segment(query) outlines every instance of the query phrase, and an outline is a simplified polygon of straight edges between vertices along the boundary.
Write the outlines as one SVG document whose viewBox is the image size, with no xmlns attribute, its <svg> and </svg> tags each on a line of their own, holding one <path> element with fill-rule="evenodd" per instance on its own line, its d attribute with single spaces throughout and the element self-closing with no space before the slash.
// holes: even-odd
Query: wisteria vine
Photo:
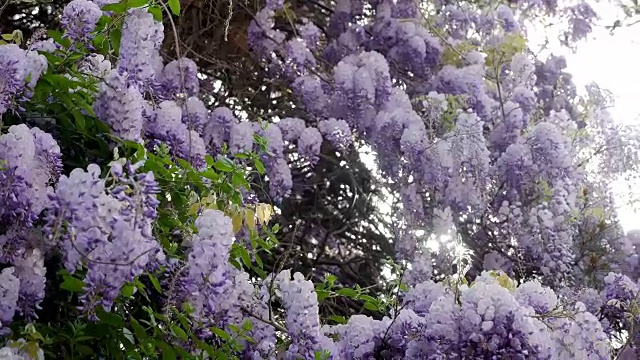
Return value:
<svg viewBox="0 0 640 360">
<path fill-rule="evenodd" d="M 526 19 L 553 15 L 568 21 L 561 42 L 570 47 L 590 32 L 598 15 L 585 1 L 569 4 L 526 2 L 491 4 L 439 1 L 424 4 L 408 0 L 336 0 L 325 28 L 306 18 L 288 18 L 284 1 L 267 1 L 248 26 L 247 39 L 256 62 L 294 95 L 299 116 L 254 120 L 227 107 L 212 107 L 202 98 L 198 68 L 195 60 L 183 57 L 166 62 L 160 53 L 165 34 L 162 17 L 179 13 L 180 2 L 72 0 L 59 19 L 63 32 L 22 48 L 18 42 L 0 44 L 0 120 L 0 167 L 0 358 L 42 359 L 52 342 L 37 331 L 42 310 L 62 288 L 75 308 L 61 315 L 81 319 L 72 325 L 75 332 L 91 323 L 114 327 L 121 336 L 114 343 L 141 358 L 170 354 L 184 358 L 296 359 L 610 359 L 629 351 L 637 340 L 639 259 L 635 234 L 624 234 L 618 226 L 608 183 L 617 176 L 637 172 L 637 134 L 614 123 L 606 109 L 606 97 L 593 85 L 580 97 L 562 57 L 536 59 L 526 43 Z M 392 295 L 375 298 L 331 283 L 316 284 L 300 273 L 285 269 L 263 274 L 256 251 L 278 245 L 268 224 L 273 207 L 257 202 L 247 178 L 252 171 L 264 181 L 269 198 L 277 206 L 293 191 L 292 162 L 303 162 L 314 169 L 327 147 L 338 152 L 352 151 L 364 143 L 375 152 L 376 167 L 398 210 L 391 217 L 396 227 L 391 235 L 398 272 Z M 319 303 L 327 296 L 351 295 L 375 308 L 378 317 L 361 314 L 333 322 L 321 317 Z M 66 161 L 79 155 L 66 118 L 58 113 L 60 103 L 72 113 L 74 131 L 86 130 L 86 119 L 105 131 L 83 134 L 109 154 L 74 164 Z M 110 26 L 120 26 L 117 46 L 100 47 Z M 453 244 L 465 249 L 466 263 L 460 262 Z M 95 356 L 111 355 L 111 350 L 97 346 Z M 615 342 L 627 331 L 623 351 Z"/>
</svg>

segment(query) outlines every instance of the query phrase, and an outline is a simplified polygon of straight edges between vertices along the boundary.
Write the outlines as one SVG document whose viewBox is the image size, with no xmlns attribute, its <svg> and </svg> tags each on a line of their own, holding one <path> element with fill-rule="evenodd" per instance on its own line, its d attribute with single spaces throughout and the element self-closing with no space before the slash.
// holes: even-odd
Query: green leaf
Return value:
<svg viewBox="0 0 640 360">
<path fill-rule="evenodd" d="M 128 0 L 127 5 L 128 8 L 135 8 L 142 7 L 148 4 L 148 0 Z"/>
<path fill-rule="evenodd" d="M 182 314 L 178 314 L 178 319 L 184 329 L 190 330 L 190 325 L 188 319 Z M 187 313 L 189 313 L 193 311 L 192 309 L 185 309 Z M 185 303 L 185 307 L 190 306 L 188 303 Z"/>
<path fill-rule="evenodd" d="M 131 316 L 130 317 L 130 322 L 134 332 L 136 336 L 140 341 L 145 340 L 148 336 L 145 329 L 144 329 L 136 319 Z"/>
<path fill-rule="evenodd" d="M 235 172 L 232 176 L 232 184 L 236 187 L 243 186 L 247 189 L 250 189 L 250 186 L 243 174 L 239 172 Z"/>
<path fill-rule="evenodd" d="M 149 159 L 149 160 L 145 162 L 145 166 L 146 166 L 148 170 L 150 170 L 158 177 L 164 177 L 168 174 L 168 170 L 162 165 L 155 161 L 151 159 Z"/>
<path fill-rule="evenodd" d="M 263 270 L 262 269 L 257 267 L 253 267 L 253 271 L 262 279 L 265 279 L 267 277 L 267 273 Z"/>
<path fill-rule="evenodd" d="M 120 3 L 109 4 L 102 7 L 102 10 L 117 13 L 121 13 L 126 11 L 127 9 L 127 3 L 125 2 L 118 2 Z"/>
<path fill-rule="evenodd" d="M 220 177 L 216 172 L 210 169 L 204 171 L 200 174 L 203 176 L 214 181 L 217 181 Z"/>
<path fill-rule="evenodd" d="M 242 261 L 247 268 L 250 268 L 251 266 L 251 257 L 249 253 L 246 248 L 242 247 L 238 247 Z"/>
<path fill-rule="evenodd" d="M 331 293 L 329 291 L 323 290 L 320 290 L 316 291 L 317 296 L 318 300 L 318 301 L 322 301 L 326 299 L 330 296 Z"/>
<path fill-rule="evenodd" d="M 180 1 L 178 0 L 169 0 L 168 3 L 168 5 L 173 14 L 177 16 L 180 14 Z"/>
<path fill-rule="evenodd" d="M 230 340 L 231 338 L 231 337 L 228 333 L 221 329 L 214 327 L 210 328 L 210 330 L 216 335 L 222 339 L 226 341 Z"/>
<path fill-rule="evenodd" d="M 251 337 L 245 334 L 239 334 L 239 338 L 244 340 L 252 344 L 256 344 L 256 341 Z"/>
<path fill-rule="evenodd" d="M 84 115 L 76 108 L 74 107 L 75 108 L 71 108 L 71 111 L 73 116 L 75 120 L 75 123 L 78 128 L 82 130 L 85 129 L 86 124 Z"/>
<path fill-rule="evenodd" d="M 38 331 L 33 323 L 31 323 L 26 325 L 24 333 L 28 334 L 30 338 L 34 340 L 43 341 L 45 340 L 42 335 Z"/>
<path fill-rule="evenodd" d="M 262 259 L 256 254 L 255 259 L 256 265 L 257 263 L 258 268 L 262 268 L 264 267 Z"/>
<path fill-rule="evenodd" d="M 109 47 L 108 49 L 105 45 L 107 41 L 107 37 L 103 34 L 99 34 L 94 38 L 93 39 L 93 45 L 100 54 L 105 55 L 109 52 Z"/>
<path fill-rule="evenodd" d="M 121 294 L 126 298 L 128 298 L 132 296 L 134 291 L 134 285 L 132 284 L 126 284 L 122 287 Z"/>
<path fill-rule="evenodd" d="M 20 45 L 23 41 L 24 37 L 22 31 L 17 29 L 12 32 L 13 40 L 15 44 Z"/>
<path fill-rule="evenodd" d="M 77 342 L 79 342 L 91 340 L 96 338 L 92 336 L 79 336 L 73 339 Z"/>
<path fill-rule="evenodd" d="M 163 341 L 158 340 L 155 342 L 157 347 L 161 350 L 162 354 L 162 359 L 165 360 L 173 360 L 177 359 L 177 356 L 174 350 L 170 345 Z"/>
<path fill-rule="evenodd" d="M 183 159 L 177 159 L 178 164 L 184 169 L 189 170 L 193 170 L 193 168 L 190 163 Z"/>
<path fill-rule="evenodd" d="M 85 285 L 83 281 L 74 277 L 70 275 L 63 275 L 64 282 L 60 285 L 61 290 L 62 289 L 67 290 L 73 292 L 82 292 L 84 288 Z"/>
<path fill-rule="evenodd" d="M 260 159 L 256 157 L 254 161 L 254 164 L 256 168 L 260 175 L 264 175 L 266 171 L 265 167 L 261 160 Z"/>
<path fill-rule="evenodd" d="M 212 166 L 214 164 L 215 160 L 212 156 L 207 154 L 206 156 L 205 154 L 205 159 L 206 163 L 208 166 Z"/>
<path fill-rule="evenodd" d="M 148 12 L 152 14 L 154 18 L 154 20 L 158 22 L 162 22 L 163 18 L 162 13 L 162 8 L 158 5 L 153 5 L 148 8 Z"/>
<path fill-rule="evenodd" d="M 238 334 L 242 333 L 240 328 L 238 326 L 231 324 L 228 325 L 228 326 L 234 334 Z"/>
<path fill-rule="evenodd" d="M 261 136 L 256 133 L 254 133 L 254 142 L 259 145 L 260 148 L 262 152 L 266 152 L 266 150 L 267 140 Z"/>
<path fill-rule="evenodd" d="M 58 74 L 53 74 L 49 73 L 42 76 L 42 80 L 47 82 L 57 87 L 61 87 L 65 89 L 65 90 L 77 87 L 78 82 L 72 80 L 62 75 Z M 67 96 L 63 96 L 61 100 L 65 100 L 69 101 L 70 98 Z"/>
<path fill-rule="evenodd" d="M 368 295 L 361 295 L 357 297 L 361 300 L 363 300 L 369 302 L 376 303 L 377 301 L 378 300 Z"/>
<path fill-rule="evenodd" d="M 119 53 L 119 50 L 121 41 L 122 33 L 120 28 L 116 27 L 110 31 L 109 38 L 111 39 L 111 43 L 113 50 L 115 53 Z"/>
<path fill-rule="evenodd" d="M 357 297 L 358 293 L 356 290 L 349 288 L 344 288 L 337 291 L 338 296 L 339 295 L 351 298 L 353 298 Z"/>
<path fill-rule="evenodd" d="M 132 331 L 125 327 L 122 330 L 124 336 L 120 339 L 122 344 L 127 351 L 127 355 L 132 356 L 137 359 L 142 360 L 142 356 L 139 353 L 139 347 L 135 346 L 135 341 Z"/>
<path fill-rule="evenodd" d="M 49 30 L 48 32 L 48 36 L 54 40 L 57 43 L 65 47 L 65 48 L 69 47 L 70 43 L 70 40 L 66 38 L 63 38 L 63 34 L 59 31 L 55 30 Z"/>
<path fill-rule="evenodd" d="M 229 358 L 225 351 L 222 349 L 218 349 L 216 350 L 215 351 L 214 357 L 215 359 L 224 360 L 228 360 Z"/>
<path fill-rule="evenodd" d="M 343 316 L 335 315 L 331 315 L 329 318 L 330 321 L 333 321 L 339 324 L 345 324 L 347 323 L 347 319 Z"/>
<path fill-rule="evenodd" d="M 380 310 L 378 306 L 370 302 L 365 302 L 364 307 L 366 309 L 372 311 L 378 311 Z"/>
<path fill-rule="evenodd" d="M 148 278 L 149 278 L 153 286 L 158 292 L 162 293 L 162 289 L 160 284 L 158 280 L 154 275 L 150 274 L 148 274 Z"/>
<path fill-rule="evenodd" d="M 119 328 L 123 326 L 124 322 L 122 318 L 117 314 L 109 312 L 107 312 L 103 310 L 98 310 L 98 317 L 102 323 L 109 324 L 107 325 L 112 325 Z"/>
<path fill-rule="evenodd" d="M 95 358 L 95 352 L 93 348 L 87 345 L 80 344 L 76 344 L 75 346 L 75 350 L 79 353 L 85 357 L 91 358 Z M 38 357 L 34 357 L 32 358 L 36 358 Z"/>
<path fill-rule="evenodd" d="M 21 351 L 22 352 L 29 356 L 26 358 L 38 358 L 39 347 L 38 346 L 37 342 L 31 341 L 30 341 L 20 345 L 18 345 Z"/>
<path fill-rule="evenodd" d="M 118 342 L 114 341 L 108 341 L 110 342 L 106 342 L 106 358 L 111 358 L 115 360 L 123 360 L 125 359 L 123 355 L 123 353 Z"/>
<path fill-rule="evenodd" d="M 321 350 L 323 351 L 316 351 L 314 354 L 314 360 L 326 360 L 330 358 L 331 354 L 326 350 Z"/>
<path fill-rule="evenodd" d="M 188 339 L 188 337 L 186 333 L 183 329 L 176 325 L 171 325 L 171 327 L 170 327 L 172 331 L 176 336 L 185 341 L 189 340 Z"/>
<path fill-rule="evenodd" d="M 44 55 L 50 65 L 57 65 L 61 63 L 63 60 L 62 58 L 56 55 L 47 52 L 43 52 L 40 54 Z M 37 91 L 39 86 L 47 84 L 47 83 L 43 81 L 39 81 L 37 86 L 36 89 L 36 93 L 47 93 L 47 94 L 51 92 L 51 90 L 47 88 L 47 91 L 43 91 L 41 92 Z"/>
<path fill-rule="evenodd" d="M 89 116 L 95 117 L 95 114 L 91 106 L 88 102 L 83 99 L 79 97 L 78 97 L 74 99 L 80 106 L 81 104 L 81 108 L 86 111 Z"/>
<path fill-rule="evenodd" d="M 99 133 L 109 134 L 111 130 L 109 126 L 107 124 L 100 120 L 97 120 L 94 122 Z"/>
<path fill-rule="evenodd" d="M 253 322 L 250 320 L 248 320 L 243 323 L 242 328 L 245 332 L 248 332 L 252 330 L 253 328 Z"/>
<path fill-rule="evenodd" d="M 231 172 L 234 170 L 234 166 L 232 162 L 229 159 L 225 158 L 221 158 L 213 164 L 214 168 L 215 168 L 220 171 L 225 172 Z"/>
</svg>

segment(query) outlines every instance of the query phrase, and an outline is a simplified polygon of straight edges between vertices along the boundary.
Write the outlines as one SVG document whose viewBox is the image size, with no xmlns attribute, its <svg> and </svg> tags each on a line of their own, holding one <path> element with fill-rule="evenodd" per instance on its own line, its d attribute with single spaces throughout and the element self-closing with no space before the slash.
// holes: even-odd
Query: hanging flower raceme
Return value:
<svg viewBox="0 0 640 360">
<path fill-rule="evenodd" d="M 9 324 L 12 320 L 17 309 L 19 296 L 20 281 L 15 274 L 15 269 L 12 267 L 3 269 L 0 273 L 0 329 Z"/>
<path fill-rule="evenodd" d="M 183 119 L 182 119 L 189 129 L 190 130 L 194 130 L 201 134 L 203 133 L 203 130 L 209 119 L 208 111 L 203 102 L 199 98 L 192 96 L 187 99 L 184 104 Z"/>
<path fill-rule="evenodd" d="M 34 87 L 41 75 L 47 68 L 47 61 L 45 57 L 34 51 L 26 51 L 14 44 L 4 44 L 0 46 L 0 90 L 0 116 L 9 110 L 20 109 L 20 103 L 30 98 Z"/>
<path fill-rule="evenodd" d="M 52 244 L 48 243 L 44 237 L 40 229 L 36 228 L 26 229 L 21 228 L 8 230 L 5 234 L 0 234 L 0 263 L 10 266 L 14 269 L 14 274 L 20 281 L 19 299 L 17 305 L 17 313 L 23 317 L 29 319 L 37 318 L 37 312 L 40 308 L 40 305 L 45 296 L 46 270 L 44 266 L 45 253 L 52 249 Z"/>
<path fill-rule="evenodd" d="M 3 91 L 0 94 L 0 115 L 13 107 L 13 103 L 16 99 L 15 98 L 24 88 L 26 76 L 24 67 L 26 60 L 26 56 L 24 51 L 14 44 L 9 44 L 5 45 L 0 45 L 0 67 L 1 75 L 0 79 Z"/>
<path fill-rule="evenodd" d="M 178 96 L 183 96 L 187 97 L 194 96 L 199 92 L 199 80 L 197 76 L 197 67 L 193 60 L 186 58 L 181 58 L 172 61 L 165 65 L 164 70 L 156 77 L 156 92 L 161 98 L 168 99 L 172 99 Z"/>
<path fill-rule="evenodd" d="M 350 317 L 348 322 L 344 325 L 328 326 L 323 327 L 324 334 L 338 340 L 335 345 L 337 351 L 333 354 L 335 358 L 342 359 L 365 359 L 374 357 L 383 340 L 386 330 L 391 322 L 389 318 L 382 321 L 373 319 L 364 315 L 355 315 Z"/>
<path fill-rule="evenodd" d="M 247 341 L 243 352 L 250 360 L 260 360 L 273 357 L 276 346 L 276 330 L 272 325 L 262 321 L 253 322 L 253 328 L 249 334 L 253 340 L 252 342 Z M 266 320 L 270 318 L 270 311 L 269 304 L 272 299 L 272 290 L 275 283 L 275 278 L 274 274 L 270 274 L 261 284 L 254 293 L 253 300 L 247 304 L 247 310 L 254 316 L 253 319 L 257 316 Z"/>
<path fill-rule="evenodd" d="M 151 81 L 157 73 L 156 68 L 157 57 L 159 56 L 158 52 L 164 37 L 164 29 L 162 23 L 155 21 L 152 14 L 144 9 L 131 9 L 125 17 L 122 27 L 122 38 L 117 66 L 122 75 L 126 77 L 128 83 L 135 83 L 143 87 L 151 85 Z"/>
<path fill-rule="evenodd" d="M 321 333 L 318 302 L 313 283 L 305 279 L 301 273 L 295 273 L 292 280 L 291 271 L 285 270 L 277 275 L 277 282 L 281 297 L 286 313 L 286 327 L 291 340 L 289 347 L 286 354 L 286 359 L 292 360 L 302 358 L 306 359 L 310 358 L 314 358 L 316 352 L 321 352 L 324 350 L 332 350 L 327 348 L 333 345 L 331 340 Z"/>
<path fill-rule="evenodd" d="M 10 126 L 9 132 L 0 136 L 0 198 L 3 204 L 0 208 L 0 223 L 7 227 L 12 226 L 30 226 L 49 202 L 47 196 L 51 191 L 50 183 L 57 178 L 61 170 L 61 158 L 60 149 L 52 136 L 36 128 L 29 129 L 25 124 Z"/>
<path fill-rule="evenodd" d="M 304 120 L 297 118 L 285 118 L 280 120 L 277 124 L 281 130 L 283 135 L 283 139 L 289 142 L 293 142 L 299 139 L 301 135 L 306 128 Z"/>
<path fill-rule="evenodd" d="M 230 153 L 235 154 L 242 151 L 237 150 L 250 149 L 253 147 L 248 145 L 248 135 L 253 140 L 253 128 L 240 128 L 234 129 L 239 122 L 231 110 L 226 107 L 217 107 L 210 112 L 208 119 L 203 129 L 203 138 L 209 152 L 214 155 L 221 151 L 225 142 L 231 148 L 231 139 L 235 138 L 232 152 Z M 232 137 L 231 132 L 237 132 Z"/>
<path fill-rule="evenodd" d="M 235 241 L 231 219 L 219 210 L 206 209 L 196 220 L 195 225 L 198 231 L 191 240 L 186 262 L 186 266 L 180 279 L 180 286 L 182 290 L 182 300 L 190 304 L 194 311 L 191 315 L 205 327 L 201 334 L 202 338 L 212 336 L 207 327 L 214 326 L 224 329 L 228 326 L 241 323 L 244 318 L 242 307 L 247 306 L 253 295 L 254 289 L 248 280 L 248 275 L 235 269 L 229 264 L 228 260 L 232 245 Z"/>
<path fill-rule="evenodd" d="M 269 193 L 273 201 L 277 203 L 281 202 L 284 198 L 288 196 L 293 186 L 293 181 L 290 167 L 285 159 L 281 158 L 277 158 L 274 160 L 269 162 L 266 173 L 269 181 Z"/>
<path fill-rule="evenodd" d="M 229 143 L 229 149 L 231 154 L 235 154 L 251 152 L 254 146 L 254 138 L 255 130 L 253 125 L 249 122 L 240 122 L 234 124 L 230 127 L 228 145 Z"/>
<path fill-rule="evenodd" d="M 601 311 L 603 316 L 609 323 L 614 331 L 631 327 L 633 322 L 638 320 L 638 315 L 630 317 L 628 312 L 633 308 L 637 307 L 640 300 L 640 286 L 625 275 L 613 273 L 610 273 L 604 278 L 605 286 L 601 294 L 604 303 Z"/>
<path fill-rule="evenodd" d="M 311 163 L 315 163 L 319 160 L 319 156 L 323 139 L 322 135 L 317 128 L 312 127 L 308 127 L 301 133 L 299 138 L 297 142 L 298 150 L 299 155 L 308 159 Z"/>
<path fill-rule="evenodd" d="M 115 70 L 111 70 L 108 74 L 104 82 L 100 86 L 100 91 L 94 104 L 94 111 L 97 117 L 111 127 L 113 134 L 123 139 L 139 142 L 142 141 L 144 99 L 136 84 L 127 85 L 125 77 Z"/>
<path fill-rule="evenodd" d="M 158 105 L 146 123 L 146 130 L 147 136 L 165 143 L 169 146 L 172 154 L 176 157 L 190 161 L 197 168 L 204 166 L 205 162 L 204 157 L 206 154 L 206 145 L 203 138 L 194 130 L 189 130 L 187 126 L 183 121 L 183 111 L 176 101 L 164 101 Z"/>
<path fill-rule="evenodd" d="M 102 15 L 102 12 L 99 6 L 95 3 L 88 0 L 72 0 L 64 9 L 60 22 L 63 28 L 66 31 L 65 36 L 75 42 L 85 45 L 90 45 L 90 41 L 92 38 L 92 33 L 95 29 L 99 19 Z"/>
<path fill-rule="evenodd" d="M 318 124 L 318 129 L 324 137 L 328 141 L 337 149 L 343 149 L 347 148 L 352 141 L 352 133 L 350 128 L 347 122 L 340 119 L 331 118 L 327 120 L 321 120 Z"/>
<path fill-rule="evenodd" d="M 82 299 L 85 312 L 93 315 L 98 305 L 108 312 L 124 284 L 131 281 L 144 271 L 153 270 L 164 261 L 164 254 L 159 244 L 151 232 L 151 227 L 157 215 L 155 210 L 158 204 L 156 195 L 159 191 L 152 173 L 136 173 L 141 164 L 128 165 L 124 168 L 116 162 L 111 169 L 113 185 L 108 186 L 106 181 L 100 178 L 100 168 L 94 164 L 88 166 L 87 170 L 74 169 L 69 176 L 62 176 L 53 195 L 45 232 L 54 241 L 58 241 L 63 255 L 65 267 L 72 273 L 83 266 L 87 268 L 85 279 L 85 289 Z"/>
</svg>

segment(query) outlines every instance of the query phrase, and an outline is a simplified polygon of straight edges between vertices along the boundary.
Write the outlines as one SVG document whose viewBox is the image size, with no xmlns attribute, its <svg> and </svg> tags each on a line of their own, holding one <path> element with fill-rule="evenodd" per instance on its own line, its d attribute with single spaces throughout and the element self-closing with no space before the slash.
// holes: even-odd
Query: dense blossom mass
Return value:
<svg viewBox="0 0 640 360">
<path fill-rule="evenodd" d="M 116 1 L 73 0 L 62 11 L 62 39 L 36 43 L 26 50 L 16 44 L 0 44 L 0 119 L 13 119 L 0 132 L 0 358 L 44 359 L 44 352 L 22 337 L 15 324 L 36 324 L 57 276 L 64 278 L 61 288 L 78 292 L 76 312 L 89 322 L 119 323 L 125 313 L 137 338 L 147 331 L 135 318 L 141 312 L 151 314 L 144 326 L 167 320 L 159 347 L 172 345 L 193 356 L 208 345 L 242 359 L 612 359 L 620 350 L 614 340 L 637 327 L 640 266 L 637 234 L 624 234 L 617 224 L 608 184 L 617 176 L 637 170 L 637 135 L 612 122 L 604 95 L 593 85 L 581 99 L 561 56 L 535 61 L 524 42 L 525 18 L 554 14 L 569 23 L 562 41 L 568 46 L 587 36 L 597 15 L 587 3 L 515 2 L 490 7 L 436 0 L 430 12 L 409 0 L 337 0 L 325 28 L 305 17 L 281 18 L 288 11 L 284 1 L 267 1 L 248 26 L 247 40 L 253 56 L 266 71 L 287 86 L 295 98 L 296 116 L 259 120 L 222 106 L 211 108 L 202 96 L 197 64 L 184 56 L 166 63 L 160 53 L 165 34 L 154 5 L 125 10 L 117 16 L 100 8 Z M 260 174 L 259 189 L 275 204 L 283 203 L 296 184 L 291 168 L 303 164 L 314 170 L 327 150 L 344 154 L 365 143 L 374 151 L 377 168 L 400 211 L 392 213 L 394 260 L 405 271 L 394 288 L 391 303 L 375 308 L 378 316 L 354 315 L 341 321 L 322 318 L 320 306 L 328 291 L 299 272 L 279 268 L 269 275 L 250 264 L 263 261 L 245 248 L 262 246 L 254 217 L 266 229 L 266 214 L 247 185 L 237 196 L 244 209 L 222 195 L 246 183 L 244 168 L 250 167 Z M 38 97 L 57 77 L 93 85 L 68 118 L 56 107 L 53 124 L 36 125 L 30 119 L 56 100 L 57 92 Z M 109 54 L 99 54 L 93 41 L 102 20 L 120 16 L 121 41 Z M 84 117 L 93 117 L 109 132 L 76 145 L 80 135 L 64 136 L 61 130 L 73 121 L 75 134 L 87 134 Z M 117 154 L 122 141 L 131 141 L 145 160 L 134 162 Z M 102 140 L 113 160 L 81 148 Z M 75 61 L 67 77 L 55 74 L 69 58 Z M 465 264 L 458 261 L 454 244 L 470 253 Z M 154 306 L 129 306 L 137 295 Z M 227 341 L 240 328 L 244 332 L 232 347 Z M 149 153 L 164 159 L 148 169 Z M 161 190 L 160 178 L 172 186 Z M 227 184 L 215 182 L 229 174 Z M 371 300 L 363 308 L 371 311 Z"/>
</svg>

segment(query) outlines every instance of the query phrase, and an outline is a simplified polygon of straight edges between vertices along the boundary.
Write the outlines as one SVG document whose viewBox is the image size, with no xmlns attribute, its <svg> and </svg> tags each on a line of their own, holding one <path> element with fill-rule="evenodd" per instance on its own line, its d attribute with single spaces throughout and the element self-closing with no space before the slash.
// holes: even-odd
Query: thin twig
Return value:
<svg viewBox="0 0 640 360">
<path fill-rule="evenodd" d="M 3 4 L 1 8 L 0 6 L 0 16 L 1 16 L 3 12 L 8 5 L 10 0 L 6 0 Z"/>
<path fill-rule="evenodd" d="M 256 315 L 250 310 L 244 306 L 241 306 L 241 309 L 249 315 L 254 318 L 264 323 L 272 326 L 277 330 L 284 333 L 287 333 L 287 329 L 271 320 L 264 319 L 261 317 Z"/>
<path fill-rule="evenodd" d="M 181 57 L 180 44 L 181 42 L 179 37 L 177 28 L 173 19 L 172 13 L 163 1 L 159 1 L 164 10 L 167 14 L 168 19 L 171 25 L 174 39 L 175 43 L 175 49 L 177 60 L 178 62 Z M 179 63 L 178 68 L 180 72 L 181 79 L 180 84 L 180 90 L 182 94 L 185 94 L 184 81 L 185 83 L 185 76 L 183 67 Z M 193 163 L 192 153 L 192 136 L 191 131 L 189 131 L 188 144 L 188 158 L 189 162 Z M 185 101 L 181 101 L 181 105 L 183 112 L 186 112 Z"/>
<path fill-rule="evenodd" d="M 228 14 L 225 20 L 224 27 L 224 41 L 228 41 L 228 36 L 230 25 L 231 19 L 233 15 L 233 0 L 227 0 L 228 2 Z"/>
</svg>

